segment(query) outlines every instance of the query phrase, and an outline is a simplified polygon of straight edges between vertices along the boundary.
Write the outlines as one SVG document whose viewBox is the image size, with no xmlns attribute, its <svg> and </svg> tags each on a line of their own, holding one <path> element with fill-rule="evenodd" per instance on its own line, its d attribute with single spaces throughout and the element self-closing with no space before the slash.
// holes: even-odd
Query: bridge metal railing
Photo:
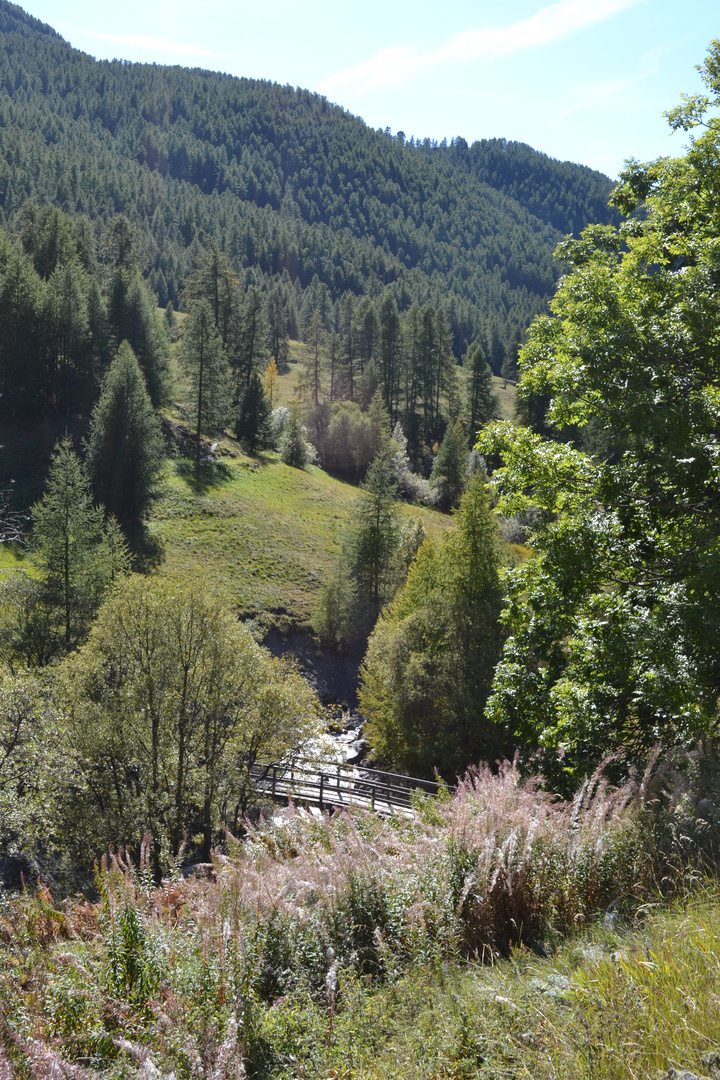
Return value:
<svg viewBox="0 0 720 1080">
<path fill-rule="evenodd" d="M 331 762 L 295 761 L 286 763 L 257 763 L 250 772 L 257 792 L 276 801 L 285 801 L 290 798 L 316 805 L 322 810 L 334 807 L 357 807 L 383 813 L 389 813 L 396 809 L 411 812 L 411 792 L 419 791 L 436 796 L 441 786 L 436 782 L 389 772 Z"/>
</svg>

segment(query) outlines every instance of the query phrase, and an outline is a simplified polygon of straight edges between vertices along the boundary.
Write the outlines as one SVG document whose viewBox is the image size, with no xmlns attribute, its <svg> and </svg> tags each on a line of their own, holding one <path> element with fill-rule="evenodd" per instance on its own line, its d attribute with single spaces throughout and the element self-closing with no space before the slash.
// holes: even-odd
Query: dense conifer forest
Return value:
<svg viewBox="0 0 720 1080">
<path fill-rule="evenodd" d="M 306 90 L 195 69 L 93 60 L 15 5 L 0 0 L 0 1080 L 309 1080 L 632 1077 L 720 1075 L 718 846 L 719 838 L 720 347 L 717 330 L 720 41 L 699 69 L 709 95 L 685 98 L 667 119 L 691 138 L 684 157 L 627 165 L 616 188 L 603 175 L 501 139 L 436 143 L 379 130 Z"/>
<path fill-rule="evenodd" d="M 0 223 L 15 229 L 26 201 L 54 205 L 101 228 L 117 214 L 126 214 L 142 238 L 142 267 L 161 305 L 176 303 L 184 282 L 210 241 L 216 243 L 245 282 L 267 290 L 279 284 L 303 330 L 321 293 L 333 307 L 338 324 L 345 297 L 376 296 L 390 286 L 401 311 L 428 300 L 445 311 L 458 358 L 476 337 L 496 337 L 490 363 L 499 375 L 503 349 L 545 306 L 560 272 L 551 254 L 564 233 L 577 234 L 587 223 L 618 220 L 607 204 L 611 183 L 605 176 L 581 166 L 555 161 L 525 145 L 494 139 L 468 145 L 461 136 L 441 146 L 375 130 L 320 96 L 300 89 L 193 69 L 95 60 L 71 47 L 52 30 L 5 1 L 0 46 Z"/>
</svg>

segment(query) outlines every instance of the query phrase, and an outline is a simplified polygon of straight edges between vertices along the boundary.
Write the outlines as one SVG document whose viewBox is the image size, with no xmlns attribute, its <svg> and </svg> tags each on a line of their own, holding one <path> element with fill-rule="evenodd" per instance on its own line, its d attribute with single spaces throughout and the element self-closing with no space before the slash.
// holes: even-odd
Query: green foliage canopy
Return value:
<svg viewBox="0 0 720 1080">
<path fill-rule="evenodd" d="M 502 602 L 499 577 L 500 547 L 489 505 L 484 476 L 477 471 L 470 480 L 457 517 L 457 529 L 441 543 L 425 539 L 410 567 L 406 583 L 380 617 L 369 642 L 361 673 L 360 705 L 369 718 L 367 734 L 375 749 L 412 772 L 431 776 L 434 768 L 450 779 L 475 762 L 502 753 L 502 735 L 484 717 L 484 709 L 500 647 L 499 616 Z"/>
<path fill-rule="evenodd" d="M 101 848 L 111 840 L 134 844 L 146 829 L 177 853 L 185 831 L 202 834 L 201 847 L 206 858 L 221 826 L 237 830 L 252 790 L 250 768 L 259 759 L 275 760 L 319 732 L 317 701 L 304 680 L 255 643 L 247 629 L 219 602 L 201 590 L 157 580 L 151 583 L 138 576 L 121 583 L 101 610 L 86 645 L 65 662 L 58 692 L 80 781 L 76 795 L 79 827 L 96 822 L 85 842 Z"/>
<path fill-rule="evenodd" d="M 567 771 L 584 770 L 621 745 L 638 755 L 658 739 L 685 740 L 716 726 L 720 667 L 716 645 L 720 622 L 720 291 L 718 172 L 720 120 L 708 110 L 720 104 L 720 42 L 714 42 L 702 70 L 708 96 L 689 99 L 669 116 L 673 127 L 705 127 L 682 158 L 627 165 L 613 200 L 624 212 L 643 211 L 619 227 L 595 226 L 561 245 L 560 256 L 574 267 L 553 300 L 552 315 L 536 320 L 521 356 L 521 396 L 544 395 L 550 403 L 546 422 L 561 436 L 592 426 L 602 434 L 605 452 L 593 455 L 500 423 L 481 434 L 480 449 L 501 455 L 505 465 L 493 477 L 502 510 L 538 510 L 531 541 L 537 555 L 509 575 L 509 637 L 489 708 L 493 717 L 530 745 L 560 756 Z"/>
</svg>

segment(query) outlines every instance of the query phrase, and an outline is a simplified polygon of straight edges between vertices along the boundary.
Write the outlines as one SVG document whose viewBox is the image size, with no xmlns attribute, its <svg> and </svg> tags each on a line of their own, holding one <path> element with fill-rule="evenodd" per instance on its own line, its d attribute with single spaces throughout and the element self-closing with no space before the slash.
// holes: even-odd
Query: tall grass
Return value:
<svg viewBox="0 0 720 1080">
<path fill-rule="evenodd" d="M 289 1057 L 288 1003 L 305 1001 L 322 1040 L 331 1049 L 353 993 L 402 986 L 409 975 L 477 959 L 492 964 L 521 944 L 547 954 L 559 939 L 605 913 L 632 912 L 653 892 L 671 864 L 657 841 L 647 781 L 614 789 L 596 775 L 572 802 L 562 802 L 521 777 L 508 762 L 496 774 L 483 767 L 470 772 L 447 802 L 418 797 L 413 819 L 398 815 L 385 819 L 364 813 L 318 818 L 303 810 L 282 811 L 271 826 L 256 829 L 187 879 L 179 870 L 155 889 L 147 864 L 147 843 L 139 868 L 117 853 L 97 871 L 101 901 L 54 904 L 45 890 L 28 893 L 0 907 L 0 1080 L 16 1076 L 81 1078 L 80 1070 L 110 1069 L 117 1075 L 151 1075 L 157 1067 L 178 1077 L 307 1076 Z"/>
</svg>

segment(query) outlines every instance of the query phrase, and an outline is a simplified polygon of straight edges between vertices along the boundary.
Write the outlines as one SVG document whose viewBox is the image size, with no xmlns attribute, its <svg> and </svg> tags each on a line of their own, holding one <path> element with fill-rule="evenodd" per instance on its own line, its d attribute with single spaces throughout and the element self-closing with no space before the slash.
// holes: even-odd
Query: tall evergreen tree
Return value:
<svg viewBox="0 0 720 1080">
<path fill-rule="evenodd" d="M 67 435 L 55 448 L 44 494 L 32 510 L 32 532 L 31 549 L 40 571 L 40 582 L 43 605 L 54 613 L 51 620 L 67 651 L 85 636 L 108 582 L 107 552 L 104 547 L 103 508 L 93 504 L 89 482 Z"/>
<path fill-rule="evenodd" d="M 235 423 L 235 432 L 238 439 L 246 445 L 248 452 L 252 455 L 258 447 L 268 446 L 271 407 L 265 393 L 260 375 L 255 371 L 251 376 L 249 383 L 242 389 L 237 416 Z"/>
<path fill-rule="evenodd" d="M 379 320 L 380 328 L 379 357 L 384 397 L 387 409 L 392 419 L 397 419 L 399 399 L 400 321 L 396 302 L 393 292 L 387 291 L 380 304 Z"/>
<path fill-rule="evenodd" d="M 95 399 L 98 386 L 110 360 L 110 331 L 106 300 L 98 280 L 92 276 L 87 285 L 88 350 L 80 388 L 83 412 L 89 411 L 91 401 Z"/>
<path fill-rule="evenodd" d="M 183 293 L 185 301 L 190 306 L 202 300 L 207 301 L 211 308 L 215 327 L 226 351 L 230 350 L 233 339 L 237 338 L 240 313 L 240 283 L 224 252 L 220 251 L 215 243 L 211 243 L 210 249 L 205 256 L 199 268 L 191 277 Z"/>
<path fill-rule="evenodd" d="M 448 511 L 458 506 L 467 478 L 468 452 L 460 421 L 448 426 L 433 467 L 430 479 L 433 502 L 440 510 Z"/>
<path fill-rule="evenodd" d="M 354 300 L 352 294 L 348 293 L 343 303 L 342 310 L 342 321 L 340 355 L 347 376 L 347 388 L 346 393 L 350 400 L 354 400 L 355 392 L 355 376 L 354 363 L 357 351 L 356 332 L 354 317 L 355 311 Z"/>
<path fill-rule="evenodd" d="M 286 299 L 280 286 L 276 286 L 268 297 L 267 306 L 267 346 L 271 356 L 276 362 L 281 370 L 287 362 L 289 354 L 288 325 L 289 316 Z"/>
<path fill-rule="evenodd" d="M 467 387 L 467 410 L 470 420 L 470 436 L 473 443 L 480 427 L 497 415 L 497 399 L 493 391 L 492 378 L 492 372 L 486 360 L 481 344 L 477 342 L 470 347 L 464 361 L 464 365 L 469 371 L 469 377 Z"/>
<path fill-rule="evenodd" d="M 379 324 L 376 310 L 371 298 L 367 296 L 363 296 L 358 303 L 355 312 L 357 355 L 360 362 L 360 369 L 361 375 L 366 365 L 376 356 L 379 337 Z"/>
<path fill-rule="evenodd" d="M 313 405 L 317 407 L 322 396 L 322 380 L 325 357 L 324 353 L 325 331 L 322 315 L 320 309 L 316 308 L 312 314 L 306 334 L 306 341 L 309 348 L 309 354 L 303 366 L 303 374 L 302 385 Z"/>
<path fill-rule="evenodd" d="M 511 336 L 506 348 L 500 374 L 503 379 L 503 385 L 507 387 L 507 382 L 516 382 L 518 378 L 518 356 L 523 343 L 523 333 L 519 328 L 515 328 Z"/>
<path fill-rule="evenodd" d="M 249 286 L 241 305 L 238 340 L 230 355 L 239 389 L 248 386 L 253 375 L 266 368 L 268 360 L 267 336 L 268 331 L 262 294 L 256 286 Z"/>
<path fill-rule="evenodd" d="M 89 359 L 90 346 L 88 314 L 86 295 L 86 284 L 79 266 L 75 261 L 69 261 L 55 268 L 49 279 L 46 292 L 46 321 L 50 367 L 49 378 L 52 397 L 57 405 L 67 405 L 73 398 L 77 400 L 77 382 L 86 382 L 85 364 Z"/>
<path fill-rule="evenodd" d="M 356 584 L 359 607 L 359 618 L 368 633 L 377 618 L 382 607 L 390 598 L 396 583 L 394 563 L 400 536 L 395 503 L 397 494 L 392 474 L 392 463 L 388 453 L 380 453 L 372 462 L 362 486 L 362 491 L 354 512 L 354 527 L 349 541 L 348 560 L 351 575 Z"/>
<path fill-rule="evenodd" d="M 201 435 L 220 432 L 228 417 L 231 396 L 229 368 L 220 337 L 215 326 L 212 308 L 207 300 L 197 303 L 190 314 L 181 350 L 181 359 L 190 383 L 189 411 L 195 421 L 196 441 L 196 478 L 198 482 L 201 451 Z"/>
<path fill-rule="evenodd" d="M 167 336 L 151 301 L 145 284 L 136 268 L 128 269 L 121 265 L 114 272 L 110 290 L 109 315 L 110 326 L 116 345 L 127 339 L 136 356 L 144 375 L 153 406 L 157 408 L 166 402 L 169 390 L 169 375 L 168 362 L 169 348 Z"/>
<path fill-rule="evenodd" d="M 44 321 L 42 317 L 45 288 L 29 260 L 16 246 L 2 236 L 0 243 L 0 360 L 0 407 L 4 416 L 37 415 L 38 401 L 46 396 L 47 384 L 46 373 L 43 369 L 44 351 Z"/>
<path fill-rule="evenodd" d="M 291 409 L 280 442 L 280 451 L 282 459 L 285 464 L 302 470 L 309 461 L 310 448 L 306 436 L 307 432 L 296 409 Z"/>
<path fill-rule="evenodd" d="M 108 512 L 124 523 L 143 520 L 156 493 L 165 453 L 165 446 L 159 421 L 153 409 L 137 359 L 127 342 L 123 342 L 103 381 L 100 397 L 91 415 L 87 459 L 88 475 L 96 498 L 103 502 Z"/>
</svg>

